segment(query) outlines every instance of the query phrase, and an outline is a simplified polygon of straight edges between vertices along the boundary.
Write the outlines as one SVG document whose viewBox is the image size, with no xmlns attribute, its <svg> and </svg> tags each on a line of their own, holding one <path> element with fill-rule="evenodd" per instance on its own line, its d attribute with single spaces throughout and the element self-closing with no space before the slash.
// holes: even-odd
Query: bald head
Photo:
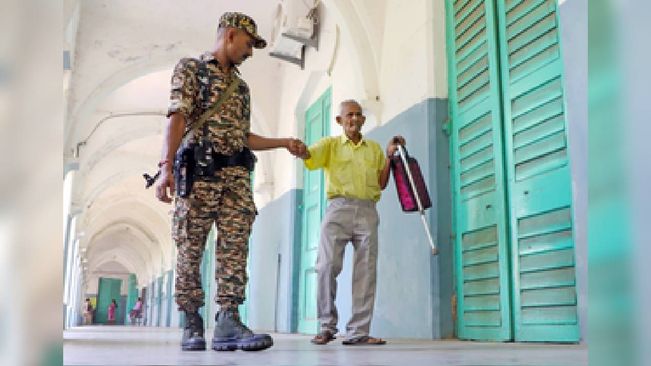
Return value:
<svg viewBox="0 0 651 366">
<path fill-rule="evenodd" d="M 342 126 L 345 134 L 350 139 L 355 143 L 359 142 L 361 139 L 361 129 L 365 121 L 365 117 L 363 113 L 361 105 L 356 101 L 351 99 L 352 100 L 346 100 L 340 103 L 340 111 L 336 118 L 337 123 Z"/>
</svg>

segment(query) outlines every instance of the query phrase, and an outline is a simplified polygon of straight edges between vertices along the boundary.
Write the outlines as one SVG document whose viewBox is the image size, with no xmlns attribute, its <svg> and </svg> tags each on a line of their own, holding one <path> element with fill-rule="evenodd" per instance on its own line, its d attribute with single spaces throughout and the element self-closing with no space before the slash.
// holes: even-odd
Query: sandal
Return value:
<svg viewBox="0 0 651 366">
<path fill-rule="evenodd" d="M 323 330 L 325 331 L 322 331 L 318 334 L 312 339 L 311 338 L 311 343 L 319 345 L 324 345 L 328 343 L 336 338 L 332 332 L 327 330 Z"/>
<path fill-rule="evenodd" d="M 382 345 L 386 344 L 386 341 L 380 338 L 378 338 L 367 336 L 364 336 L 360 337 L 351 339 L 347 339 L 342 342 L 343 345 Z"/>
</svg>

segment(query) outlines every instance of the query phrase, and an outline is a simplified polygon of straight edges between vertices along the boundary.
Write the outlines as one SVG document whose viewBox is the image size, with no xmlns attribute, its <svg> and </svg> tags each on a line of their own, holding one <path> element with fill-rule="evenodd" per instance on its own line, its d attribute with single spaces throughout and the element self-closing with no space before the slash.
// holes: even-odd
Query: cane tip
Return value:
<svg viewBox="0 0 651 366">
<path fill-rule="evenodd" d="M 432 248 L 431 253 L 432 251 L 432 255 L 437 255 L 439 253 L 438 248 Z"/>
</svg>

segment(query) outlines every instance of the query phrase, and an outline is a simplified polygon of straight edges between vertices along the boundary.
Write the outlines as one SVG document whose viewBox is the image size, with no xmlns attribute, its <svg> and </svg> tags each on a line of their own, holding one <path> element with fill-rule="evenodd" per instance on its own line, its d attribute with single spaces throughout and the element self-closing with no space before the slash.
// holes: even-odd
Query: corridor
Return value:
<svg viewBox="0 0 651 366">
<path fill-rule="evenodd" d="M 63 324 L 65 364 L 72 365 L 539 365 L 587 365 L 588 293 L 587 206 L 587 118 L 584 114 L 586 89 L 583 37 L 586 33 L 585 4 L 579 0 L 502 1 L 494 0 L 307 0 L 195 1 L 190 5 L 175 1 L 65 0 L 64 77 L 65 122 L 63 156 Z M 316 261 L 321 227 L 328 205 L 328 175 L 309 170 L 286 149 L 256 150 L 257 163 L 250 176 L 250 191 L 257 213 L 246 247 L 246 279 L 237 290 L 245 294 L 238 311 L 243 322 L 252 329 L 276 331 L 274 348 L 258 353 L 180 352 L 179 343 L 187 315 L 175 303 L 184 277 L 178 268 L 182 254 L 174 235 L 175 206 L 160 201 L 142 178 L 173 159 L 161 159 L 176 82 L 171 78 L 180 60 L 216 52 L 220 16 L 231 11 L 246 13 L 257 25 L 257 33 L 269 43 L 237 68 L 249 89 L 249 106 L 242 109 L 242 131 L 270 138 L 299 139 L 309 145 L 342 134 L 340 102 L 356 99 L 364 116 L 360 134 L 384 147 L 396 134 L 404 137 L 410 155 L 417 159 L 432 203 L 423 216 L 403 211 L 393 174 L 375 204 L 379 216 L 376 288 L 370 334 L 390 341 L 385 347 L 347 347 L 340 340 L 321 348 L 310 343 L 309 336 L 318 332 Z M 214 274 L 222 269 L 220 232 L 213 222 L 196 264 L 203 293 L 200 311 L 206 328 L 214 327 L 220 283 Z M 344 330 L 356 297 L 352 284 L 355 252 L 347 245 L 337 284 L 338 329 Z M 128 327 L 130 312 L 137 311 L 145 327 Z M 432 256 L 427 232 L 440 251 Z"/>
<path fill-rule="evenodd" d="M 429 365 L 500 366 L 512 365 L 525 366 L 577 366 L 588 365 L 587 345 L 555 345 L 547 344 L 470 342 L 439 340 L 419 340 L 389 339 L 386 346 L 344 346 L 337 340 L 325 346 L 314 346 L 309 341 L 309 336 L 291 334 L 274 334 L 275 345 L 271 349 L 260 352 L 217 352 L 210 350 L 203 352 L 181 352 L 179 345 L 181 329 L 121 326 L 90 326 L 72 328 L 64 332 L 64 365 L 263 365 L 267 366 L 286 365 L 306 366 L 319 365 L 391 365 L 412 366 Z"/>
</svg>

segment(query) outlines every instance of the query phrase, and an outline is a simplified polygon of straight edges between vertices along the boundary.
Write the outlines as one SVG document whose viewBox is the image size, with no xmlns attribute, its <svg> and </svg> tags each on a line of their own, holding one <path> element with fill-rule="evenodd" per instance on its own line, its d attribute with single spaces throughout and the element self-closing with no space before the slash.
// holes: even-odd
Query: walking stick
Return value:
<svg viewBox="0 0 651 366">
<path fill-rule="evenodd" d="M 438 255 L 438 249 L 434 242 L 430 231 L 429 226 L 425 217 L 425 210 L 421 201 L 416 185 L 414 181 L 404 147 L 400 144 L 398 138 L 393 140 L 397 143 L 398 151 L 399 155 L 404 165 L 408 180 L 416 201 L 422 222 L 425 229 L 428 240 L 431 247 L 432 255 Z"/>
</svg>

